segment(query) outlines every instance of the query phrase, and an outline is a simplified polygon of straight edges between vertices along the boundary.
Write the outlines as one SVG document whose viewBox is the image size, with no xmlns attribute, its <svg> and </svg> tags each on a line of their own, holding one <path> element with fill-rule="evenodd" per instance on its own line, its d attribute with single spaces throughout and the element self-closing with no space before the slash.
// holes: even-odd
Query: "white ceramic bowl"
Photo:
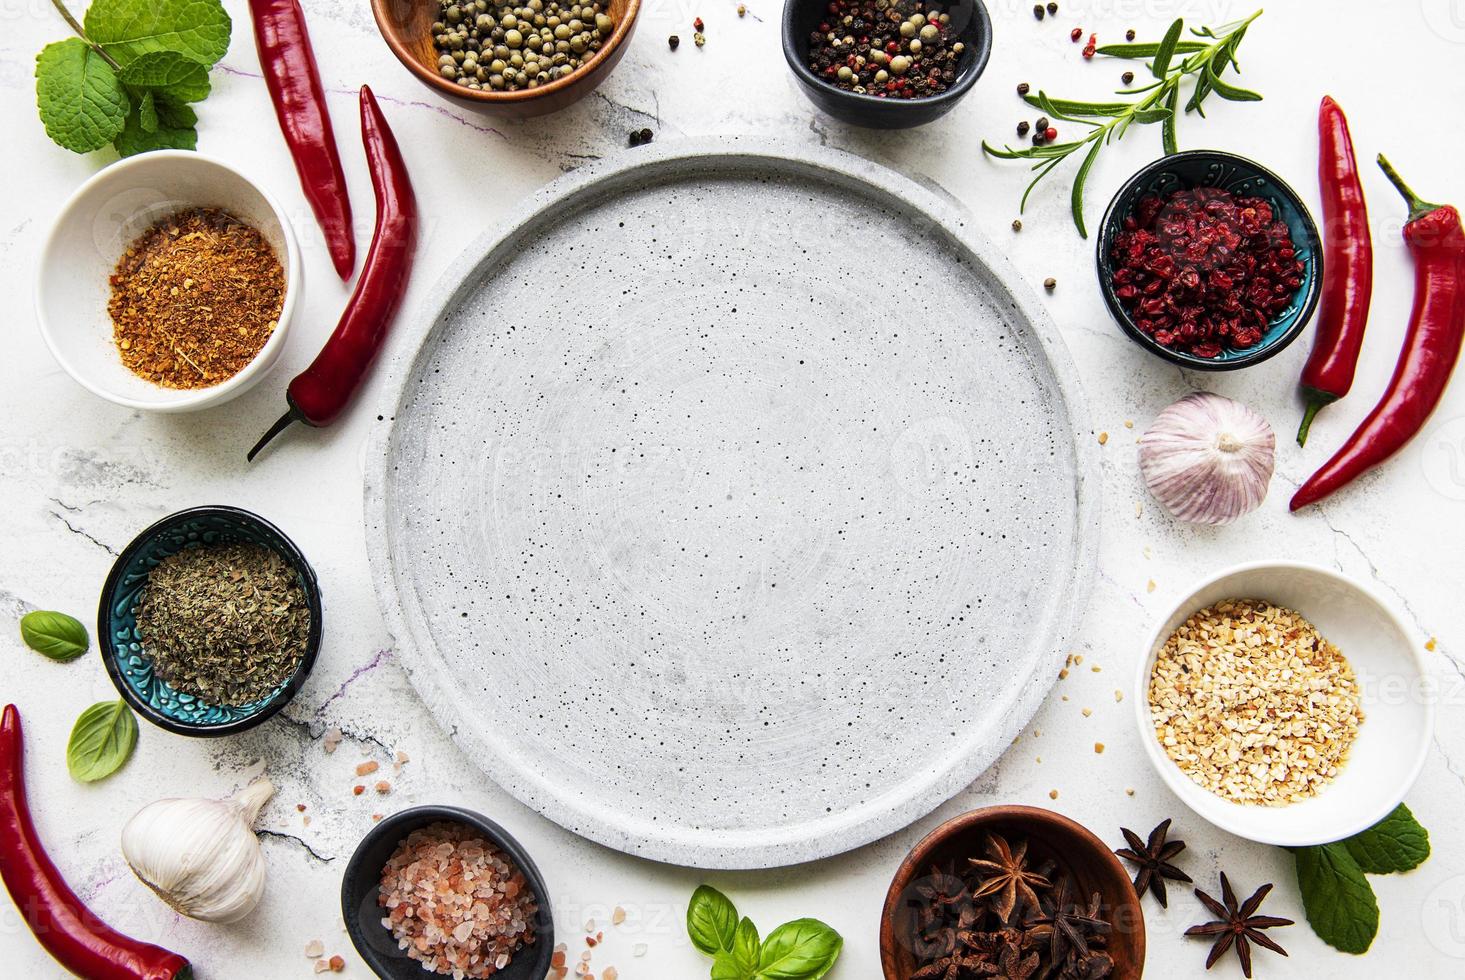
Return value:
<svg viewBox="0 0 1465 980">
<path fill-rule="evenodd" d="M 1342 840 L 1376 824 L 1401 802 L 1421 771 L 1433 736 L 1437 687 L 1414 636 L 1388 604 L 1370 588 L 1328 568 L 1298 562 L 1270 561 L 1239 565 L 1219 572 L 1186 593 L 1145 642 L 1134 694 L 1136 717 L 1145 751 L 1168 787 L 1193 811 L 1215 825 L 1240 837 L 1273 845 L 1302 846 Z M 1235 598 L 1261 599 L 1293 609 L 1312 622 L 1348 659 L 1360 683 L 1365 719 L 1340 774 L 1317 796 L 1304 802 L 1277 807 L 1235 804 L 1196 785 L 1162 750 L 1151 720 L 1147 691 L 1156 655 L 1174 630 L 1192 614 L 1216 602 Z"/>
<path fill-rule="evenodd" d="M 283 210 L 270 195 L 232 167 L 213 157 L 191 151 L 163 150 L 138 155 L 115 162 L 86 181 L 65 204 L 43 248 L 37 273 L 35 296 L 38 320 L 46 343 L 61 366 L 84 387 L 110 401 L 133 408 L 167 412 L 191 411 L 228 401 L 260 380 L 279 357 L 301 292 L 301 262 L 295 237 Z M 258 229 L 280 258 L 287 286 L 277 328 L 257 356 L 241 371 L 215 386 L 178 391 L 156 386 L 127 370 L 117 353 L 107 304 L 110 294 L 109 278 L 126 247 L 157 220 L 188 207 L 223 208 Z"/>
</svg>

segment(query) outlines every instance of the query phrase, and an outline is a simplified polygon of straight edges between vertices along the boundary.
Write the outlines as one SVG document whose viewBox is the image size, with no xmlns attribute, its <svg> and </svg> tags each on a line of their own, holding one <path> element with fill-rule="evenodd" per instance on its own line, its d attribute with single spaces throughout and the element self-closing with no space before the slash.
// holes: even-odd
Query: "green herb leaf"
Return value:
<svg viewBox="0 0 1465 980">
<path fill-rule="evenodd" d="M 73 778 L 82 782 L 93 782 L 109 776 L 125 763 L 134 749 L 138 734 L 138 727 L 133 713 L 123 700 L 112 702 L 102 702 L 87 708 L 78 719 L 71 734 L 67 749 L 67 766 Z"/>
<path fill-rule="evenodd" d="M 207 66 L 174 51 L 153 51 L 141 55 L 125 65 L 119 76 L 125 85 L 139 88 L 161 90 L 180 103 L 203 101 L 210 93 L 211 87 Z"/>
<path fill-rule="evenodd" d="M 38 110 L 48 136 L 64 148 L 80 153 L 92 152 L 108 144 L 122 131 L 130 107 L 126 93 L 113 70 L 92 47 L 78 37 L 48 44 L 38 55 L 36 66 L 36 86 Z"/>
<path fill-rule="evenodd" d="M 1087 234 L 1083 211 L 1083 189 L 1088 175 L 1103 145 L 1101 141 L 1095 140 L 1091 149 L 1082 163 L 1074 181 L 1071 194 L 1071 206 L 1075 222 L 1081 237 L 1087 239 Z"/>
<path fill-rule="evenodd" d="M 1378 931 L 1379 911 L 1376 898 L 1361 868 L 1343 844 L 1333 843 L 1294 850 L 1297 878 L 1308 921 L 1319 938 L 1343 952 L 1361 954 L 1367 951 Z"/>
<path fill-rule="evenodd" d="M 153 93 L 145 90 L 136 101 L 136 110 L 139 125 L 143 132 L 151 134 L 156 132 L 159 124 Z"/>
<path fill-rule="evenodd" d="M 1428 832 L 1415 819 L 1406 805 L 1400 804 L 1389 816 L 1371 828 L 1342 842 L 1361 870 L 1369 874 L 1389 874 L 1409 871 L 1419 866 L 1430 856 L 1431 850 Z"/>
<path fill-rule="evenodd" d="M 63 662 L 71 661 L 85 653 L 89 646 L 89 636 L 83 624 L 75 618 L 61 612 L 36 610 L 25 614 L 20 621 L 21 636 L 26 645 L 52 660 Z"/>
<path fill-rule="evenodd" d="M 839 957 L 843 942 L 842 937 L 829 926 L 817 920 L 805 918 L 793 921 L 778 927 L 768 936 L 761 949 L 757 974 L 758 980 L 818 980 L 827 974 Z"/>
<path fill-rule="evenodd" d="M 1261 101 L 1264 97 L 1257 92 L 1232 85 L 1222 79 L 1213 64 L 1207 64 L 1205 71 L 1206 79 L 1210 87 L 1223 99 L 1242 102 L 1251 101 Z"/>
<path fill-rule="evenodd" d="M 720 951 L 732 953 L 739 922 L 738 912 L 731 900 L 711 886 L 702 885 L 692 894 L 687 914 L 687 932 L 694 946 L 705 954 L 714 955 Z"/>
<path fill-rule="evenodd" d="M 740 962 L 732 953 L 725 951 L 720 951 L 715 954 L 710 974 L 711 980 L 755 980 L 755 971 Z"/>
<path fill-rule="evenodd" d="M 1169 114 L 1162 127 L 1162 148 L 1165 155 L 1172 155 L 1178 152 L 1177 111 L 1179 88 L 1171 88 L 1166 100 L 1166 104 Z"/>
<path fill-rule="evenodd" d="M 125 157 L 160 149 L 176 149 L 195 150 L 197 145 L 197 131 L 191 126 L 177 126 L 165 120 L 161 100 L 155 98 L 153 102 L 154 110 L 154 128 L 148 131 L 140 109 L 128 115 L 123 131 L 113 141 L 118 154 Z"/>
<path fill-rule="evenodd" d="M 1180 38 L 1183 27 L 1183 19 L 1177 18 L 1170 26 L 1159 44 L 1151 66 L 1152 73 L 1157 79 L 1164 81 L 1169 70 L 1170 62 Z"/>
<path fill-rule="evenodd" d="M 154 103 L 160 126 L 176 129 L 192 129 L 197 125 L 198 119 L 197 114 L 191 106 L 173 101 L 162 93 L 154 93 Z"/>
<path fill-rule="evenodd" d="M 1142 124 L 1152 124 L 1158 122 L 1164 122 L 1172 117 L 1172 111 L 1168 108 L 1136 109 L 1131 118 L 1136 122 Z"/>
<path fill-rule="evenodd" d="M 175 52 L 205 66 L 211 66 L 221 59 L 228 50 L 232 22 L 219 0 L 95 0 L 85 13 L 84 28 L 91 40 L 106 49 L 110 55 L 125 66 L 138 57 L 153 52 Z"/>
<path fill-rule="evenodd" d="M 750 974 L 754 972 L 758 966 L 761 947 L 758 931 L 751 919 L 744 917 L 739 923 L 735 934 L 731 954 L 737 964 Z"/>
<path fill-rule="evenodd" d="M 1159 42 L 1139 42 L 1104 45 L 1097 48 L 1096 53 L 1107 56 L 1133 60 L 1152 58 L 1158 54 L 1161 46 Z M 1204 42 L 1180 40 L 1173 46 L 1172 53 L 1189 54 L 1205 50 L 1207 46 Z"/>
<path fill-rule="evenodd" d="M 1063 118 L 1070 116 L 1112 116 L 1122 114 L 1130 108 L 1130 103 L 1114 102 L 1085 102 L 1052 98 L 1042 92 L 1024 96 L 1024 100 L 1033 107 L 1044 108 L 1046 101 L 1050 113 Z"/>
</svg>

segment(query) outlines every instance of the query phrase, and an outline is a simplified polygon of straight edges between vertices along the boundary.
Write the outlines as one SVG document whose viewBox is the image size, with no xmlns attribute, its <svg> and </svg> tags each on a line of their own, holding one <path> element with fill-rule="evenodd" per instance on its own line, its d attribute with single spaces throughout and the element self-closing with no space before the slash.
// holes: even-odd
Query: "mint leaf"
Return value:
<svg viewBox="0 0 1465 980">
<path fill-rule="evenodd" d="M 129 109 L 127 95 L 111 67 L 85 42 L 77 37 L 46 45 L 37 57 L 36 70 L 38 110 L 48 136 L 59 145 L 74 152 L 85 153 L 99 149 L 111 141 L 122 131 Z"/>
<path fill-rule="evenodd" d="M 1370 829 L 1341 842 L 1362 871 L 1371 874 L 1388 874 L 1408 871 L 1417 867 L 1431 855 L 1428 831 L 1418 823 L 1404 804 L 1400 804 L 1390 815 Z"/>
<path fill-rule="evenodd" d="M 136 103 L 136 108 L 139 125 L 143 132 L 151 134 L 156 133 L 159 123 L 152 91 L 143 91 Z"/>
<path fill-rule="evenodd" d="M 83 624 L 75 618 L 61 612 L 37 610 L 25 614 L 20 621 L 21 636 L 26 645 L 52 660 L 63 662 L 71 661 L 85 653 L 89 646 L 89 636 Z"/>
<path fill-rule="evenodd" d="M 123 131 L 114 139 L 114 145 L 118 153 L 124 157 L 159 149 L 176 149 L 195 150 L 197 143 L 197 131 L 191 126 L 179 126 L 163 121 L 161 100 L 154 100 L 154 128 L 150 131 L 145 128 L 141 112 L 136 110 L 128 115 Z"/>
<path fill-rule="evenodd" d="M 1361 868 L 1342 843 L 1300 848 L 1294 851 L 1297 878 L 1308 921 L 1317 935 L 1327 943 L 1344 952 L 1361 954 L 1367 951 L 1378 931 L 1379 911 L 1376 898 Z"/>
<path fill-rule="evenodd" d="M 177 129 L 191 129 L 197 126 L 198 119 L 197 114 L 191 106 L 173 101 L 163 93 L 154 93 L 154 104 L 159 120 L 159 125 Z"/>
<path fill-rule="evenodd" d="M 121 81 L 126 85 L 138 88 L 162 90 L 179 102 L 197 102 L 206 98 L 211 90 L 207 66 L 174 51 L 153 51 L 141 55 L 126 64 L 120 74 Z"/>
<path fill-rule="evenodd" d="M 832 968 L 842 949 L 842 937 L 833 929 L 820 921 L 812 919 L 798 919 L 780 926 L 768 936 L 761 949 L 757 975 L 758 980 L 820 980 Z"/>
<path fill-rule="evenodd" d="M 106 49 L 111 56 L 124 65 L 149 52 L 175 52 L 210 67 L 223 57 L 229 46 L 231 21 L 219 0 L 95 0 L 85 13 L 84 28 L 91 40 Z"/>
<path fill-rule="evenodd" d="M 697 888 L 690 901 L 687 916 L 687 928 L 689 937 L 696 948 L 708 955 L 732 951 L 739 918 L 736 908 L 726 896 L 710 886 L 702 885 Z"/>
</svg>

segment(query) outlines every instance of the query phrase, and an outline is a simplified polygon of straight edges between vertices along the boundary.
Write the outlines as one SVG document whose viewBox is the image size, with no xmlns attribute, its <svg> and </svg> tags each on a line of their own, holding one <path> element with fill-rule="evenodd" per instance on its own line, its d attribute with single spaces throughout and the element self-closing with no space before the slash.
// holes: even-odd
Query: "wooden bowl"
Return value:
<svg viewBox="0 0 1465 980">
<path fill-rule="evenodd" d="M 642 0 L 609 0 L 608 14 L 616 24 L 612 36 L 591 59 L 572 74 L 535 88 L 510 91 L 471 90 L 442 77 L 437 70 L 438 53 L 434 47 L 430 27 L 441 9 L 435 0 L 372 0 L 372 8 L 378 27 L 391 50 L 410 72 L 425 84 L 453 100 L 495 115 L 511 118 L 526 118 L 551 113 L 567 107 L 591 92 L 605 79 L 624 54 L 638 18 Z"/>
<path fill-rule="evenodd" d="M 1051 859 L 1068 872 L 1081 896 L 1099 893 L 1105 915 L 1113 925 L 1105 951 L 1114 959 L 1113 980 L 1139 980 L 1145 961 L 1145 931 L 1142 907 L 1124 867 L 1106 845 L 1088 830 L 1066 817 L 1044 809 L 1022 806 L 995 806 L 968 812 L 940 825 L 913 848 L 895 874 L 884 905 L 880 933 L 882 967 L 886 980 L 908 980 L 917 967 L 910 941 L 915 911 L 922 902 L 914 888 L 929 875 L 933 865 L 983 856 L 985 835 L 995 832 L 1012 842 L 1025 838 L 1034 865 Z"/>
</svg>

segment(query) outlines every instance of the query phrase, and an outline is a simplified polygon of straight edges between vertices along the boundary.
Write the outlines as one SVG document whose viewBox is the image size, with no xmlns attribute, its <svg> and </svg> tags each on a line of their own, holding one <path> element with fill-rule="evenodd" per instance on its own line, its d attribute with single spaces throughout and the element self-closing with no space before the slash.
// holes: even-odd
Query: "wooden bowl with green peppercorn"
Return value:
<svg viewBox="0 0 1465 980">
<path fill-rule="evenodd" d="M 525 118 L 551 113 L 567 107 L 596 88 L 623 56 L 641 9 L 638 0 L 372 0 L 372 10 L 382 35 L 398 59 L 426 85 L 453 100 L 507 118 Z"/>
</svg>

